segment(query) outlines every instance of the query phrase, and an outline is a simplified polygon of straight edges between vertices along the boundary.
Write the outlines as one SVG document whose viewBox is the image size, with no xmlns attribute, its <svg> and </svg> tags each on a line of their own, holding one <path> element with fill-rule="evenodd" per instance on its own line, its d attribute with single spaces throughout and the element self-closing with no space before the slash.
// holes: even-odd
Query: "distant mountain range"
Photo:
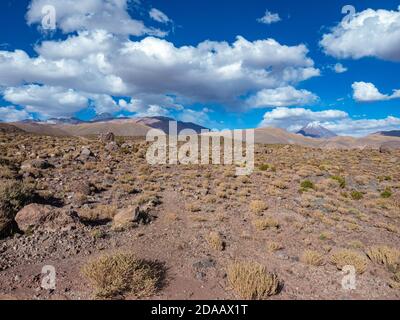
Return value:
<svg viewBox="0 0 400 320">
<path fill-rule="evenodd" d="M 169 122 L 175 120 L 167 117 L 115 118 L 111 119 L 105 115 L 93 121 L 84 121 L 74 118 L 50 119 L 46 121 L 24 121 L 12 123 L 0 123 L 0 132 L 21 133 L 25 132 L 43 135 L 56 136 L 93 136 L 113 132 L 116 136 L 135 137 L 144 138 L 150 129 L 157 128 L 169 134 Z M 325 128 L 315 123 L 313 123 L 300 130 L 301 134 L 292 133 L 283 129 L 275 128 L 260 128 L 255 130 L 255 142 L 265 144 L 301 145 L 310 147 L 336 149 L 370 148 L 379 149 L 384 143 L 395 141 L 400 141 L 400 137 L 396 136 L 397 132 L 382 133 L 374 134 L 360 138 L 337 136 Z M 185 129 L 192 129 L 199 134 L 204 127 L 189 122 L 178 122 L 178 131 Z"/>
<path fill-rule="evenodd" d="M 395 130 L 391 131 L 384 131 L 377 133 L 384 136 L 393 137 L 400 137 L 400 130 Z"/>
<path fill-rule="evenodd" d="M 86 135 L 103 134 L 108 132 L 112 132 L 117 135 L 124 136 L 145 136 L 150 129 L 159 129 L 168 134 L 169 134 L 169 123 L 176 120 L 166 117 L 160 117 L 116 118 L 109 114 L 105 113 L 97 116 L 90 121 L 85 121 L 75 118 L 53 118 L 46 120 L 26 120 L 19 122 L 13 123 L 13 125 L 27 132 L 50 135 Z M 187 129 L 193 130 L 198 133 L 207 128 L 193 123 L 187 122 L 177 121 L 177 128 L 178 132 Z"/>
<path fill-rule="evenodd" d="M 297 132 L 297 134 L 300 134 L 306 137 L 317 138 L 324 138 L 326 139 L 336 137 L 337 135 L 333 132 L 320 125 L 319 123 L 310 123 Z"/>
</svg>

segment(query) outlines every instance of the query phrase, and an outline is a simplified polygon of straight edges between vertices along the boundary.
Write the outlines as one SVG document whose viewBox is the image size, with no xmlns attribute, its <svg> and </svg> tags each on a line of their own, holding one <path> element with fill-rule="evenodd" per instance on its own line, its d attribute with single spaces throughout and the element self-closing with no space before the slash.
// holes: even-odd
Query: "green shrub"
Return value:
<svg viewBox="0 0 400 320">
<path fill-rule="evenodd" d="M 314 183 L 309 180 L 306 180 L 301 183 L 301 188 L 306 191 L 309 189 L 315 189 L 315 187 Z"/>
<path fill-rule="evenodd" d="M 271 167 L 267 164 L 263 164 L 259 166 L 259 170 L 262 171 L 266 171 Z"/>
<path fill-rule="evenodd" d="M 363 198 L 363 194 L 361 192 L 354 190 L 353 190 L 350 195 L 352 196 L 350 197 L 354 200 L 361 200 Z"/>
<path fill-rule="evenodd" d="M 332 176 L 331 179 L 336 181 L 340 184 L 339 185 L 342 189 L 345 188 L 346 184 L 346 181 L 344 177 L 338 176 Z"/>
<path fill-rule="evenodd" d="M 387 187 L 389 188 L 387 188 L 381 193 L 381 197 L 385 199 L 387 199 L 391 197 L 392 196 L 392 192 L 391 188 Z"/>
</svg>

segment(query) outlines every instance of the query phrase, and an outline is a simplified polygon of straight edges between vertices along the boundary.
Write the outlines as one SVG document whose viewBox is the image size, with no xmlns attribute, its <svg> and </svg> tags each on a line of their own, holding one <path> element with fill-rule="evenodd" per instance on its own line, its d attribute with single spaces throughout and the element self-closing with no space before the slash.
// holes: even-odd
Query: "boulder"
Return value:
<svg viewBox="0 0 400 320">
<path fill-rule="evenodd" d="M 113 227 L 117 229 L 130 227 L 136 224 L 148 224 L 154 219 L 149 213 L 152 207 L 149 205 L 139 207 L 141 206 L 131 206 L 127 208 L 122 209 L 114 216 L 113 221 Z"/>
<path fill-rule="evenodd" d="M 84 146 L 81 150 L 79 157 L 80 160 L 84 161 L 88 160 L 92 155 L 93 157 L 93 154 L 89 148 L 85 147 Z"/>
<path fill-rule="evenodd" d="M 101 134 L 100 136 L 100 140 L 105 143 L 113 142 L 115 141 L 115 137 L 114 133 L 110 132 L 109 132 L 105 134 Z"/>
<path fill-rule="evenodd" d="M 72 191 L 77 194 L 83 194 L 81 195 L 89 196 L 97 192 L 99 192 L 98 191 L 95 185 L 92 183 L 88 181 L 80 181 L 73 183 L 71 187 Z"/>
<path fill-rule="evenodd" d="M 105 149 L 110 152 L 115 152 L 119 150 L 119 148 L 116 142 L 111 142 L 109 143 L 105 146 Z"/>
<path fill-rule="evenodd" d="M 26 232 L 35 228 L 43 224 L 53 212 L 54 208 L 50 206 L 41 205 L 37 204 L 30 204 L 19 211 L 16 216 L 15 219 L 20 230 Z"/>
<path fill-rule="evenodd" d="M 384 143 L 383 143 L 380 148 L 380 153 L 391 153 L 396 150 L 400 150 L 400 141 L 392 141 Z"/>
<path fill-rule="evenodd" d="M 64 230 L 69 228 L 73 228 L 80 224 L 78 215 L 74 211 L 66 210 L 59 208 L 47 205 L 35 204 L 30 204 L 18 212 L 15 218 L 17 224 L 19 229 L 24 232 L 27 232 L 35 230 L 44 230 L 49 231 Z"/>
<path fill-rule="evenodd" d="M 24 171 L 28 171 L 34 169 L 47 169 L 52 167 L 52 166 L 47 160 L 41 159 L 36 159 L 34 160 L 30 160 L 26 161 L 21 164 L 21 170 Z"/>
</svg>

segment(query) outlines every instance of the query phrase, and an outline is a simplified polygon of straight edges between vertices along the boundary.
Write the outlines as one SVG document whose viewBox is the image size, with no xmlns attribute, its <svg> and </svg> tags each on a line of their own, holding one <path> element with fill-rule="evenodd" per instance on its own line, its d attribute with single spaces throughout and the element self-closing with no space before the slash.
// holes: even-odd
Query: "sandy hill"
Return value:
<svg viewBox="0 0 400 320">
<path fill-rule="evenodd" d="M 172 119 L 161 117 L 153 117 L 151 118 L 121 119 L 73 124 L 58 124 L 27 122 L 21 122 L 9 124 L 1 124 L 0 130 L 16 130 L 20 129 L 30 133 L 55 136 L 84 136 L 104 134 L 112 131 L 116 136 L 137 137 L 145 137 L 148 131 L 155 128 L 168 132 L 168 124 Z M 383 144 L 392 141 L 400 142 L 400 137 L 391 136 L 387 136 L 380 134 L 375 134 L 360 138 L 337 136 L 337 137 L 321 139 L 306 137 L 300 134 L 291 133 L 283 129 L 275 128 L 259 128 L 255 130 L 255 142 L 262 144 L 294 144 L 311 147 L 333 149 L 345 149 L 356 148 L 360 149 L 369 148 L 378 148 Z M 191 129 L 198 132 L 205 128 L 192 123 L 178 122 L 178 131 L 185 129 Z"/>
</svg>

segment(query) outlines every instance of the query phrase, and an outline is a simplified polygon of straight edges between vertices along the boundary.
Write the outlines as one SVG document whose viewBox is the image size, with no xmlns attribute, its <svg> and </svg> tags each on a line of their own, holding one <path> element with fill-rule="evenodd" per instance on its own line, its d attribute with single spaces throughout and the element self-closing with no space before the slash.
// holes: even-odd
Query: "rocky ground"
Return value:
<svg viewBox="0 0 400 320">
<path fill-rule="evenodd" d="M 144 158 L 147 148 L 145 141 L 107 136 L 100 138 L 59 138 L 4 132 L 0 138 L 0 298 L 5 299 L 93 299 L 95 290 L 92 283 L 82 271 L 83 267 L 95 258 L 120 252 L 135 254 L 138 258 L 157 262 L 166 279 L 148 299 L 230 299 L 243 298 L 243 291 L 230 281 L 228 270 L 233 263 L 257 263 L 278 277 L 280 285 L 268 299 L 400 299 L 400 150 L 322 150 L 296 146 L 256 145 L 256 170 L 249 177 L 236 177 L 234 166 L 149 166 Z M 343 290 L 343 265 L 354 265 L 357 269 L 355 290 Z M 41 288 L 43 277 L 42 268 L 47 265 L 54 266 L 56 271 L 56 288 L 51 290 Z M 136 299 L 136 295 L 126 292 L 115 298 Z"/>
</svg>

